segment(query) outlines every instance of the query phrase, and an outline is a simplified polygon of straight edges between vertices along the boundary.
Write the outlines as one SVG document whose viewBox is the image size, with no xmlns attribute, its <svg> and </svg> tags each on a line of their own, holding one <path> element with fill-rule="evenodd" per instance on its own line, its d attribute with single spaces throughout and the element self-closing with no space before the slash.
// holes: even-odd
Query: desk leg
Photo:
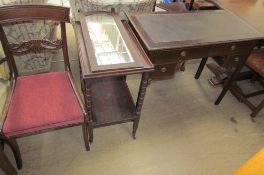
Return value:
<svg viewBox="0 0 264 175">
<path fill-rule="evenodd" d="M 138 126 L 139 122 L 141 113 L 141 111 L 143 104 L 146 91 L 147 85 L 148 87 L 150 73 L 148 71 L 147 73 L 143 73 L 142 75 L 141 82 L 138 94 L 136 106 L 136 115 L 137 119 L 133 122 L 133 130 L 132 134 L 134 140 L 135 138 L 136 133 Z"/>
<path fill-rule="evenodd" d="M 4 171 L 6 175 L 17 175 L 17 173 L 15 169 L 12 165 L 10 161 L 8 159 L 4 153 L 2 149 L 0 149 L 0 168 Z"/>
<path fill-rule="evenodd" d="M 240 57 L 239 59 L 240 59 L 238 64 L 233 72 L 228 78 L 225 83 L 222 91 L 215 102 L 215 106 L 216 105 L 220 104 L 221 101 L 229 89 L 233 82 L 236 78 L 245 64 L 246 61 L 249 56 L 249 54 L 241 56 Z"/>
<path fill-rule="evenodd" d="M 195 79 L 199 79 L 199 78 L 201 74 L 208 59 L 208 57 L 206 57 L 202 58 L 202 59 L 199 66 L 197 71 L 195 75 Z"/>
</svg>

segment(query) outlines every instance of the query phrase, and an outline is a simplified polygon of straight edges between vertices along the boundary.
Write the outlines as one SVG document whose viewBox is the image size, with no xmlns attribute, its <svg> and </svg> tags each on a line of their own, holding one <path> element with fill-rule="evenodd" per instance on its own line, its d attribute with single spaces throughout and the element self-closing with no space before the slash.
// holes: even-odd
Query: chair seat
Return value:
<svg viewBox="0 0 264 175">
<path fill-rule="evenodd" d="M 264 77 L 264 49 L 261 49 L 263 50 L 253 52 L 250 56 L 247 61 L 247 65 L 263 77 Z"/>
<path fill-rule="evenodd" d="M 36 132 L 48 129 L 61 127 L 74 124 L 78 124 L 83 123 L 84 120 L 82 111 L 69 79 L 67 72 L 52 72 L 50 73 L 41 74 L 26 76 L 22 76 L 18 77 L 17 82 L 11 101 L 10 105 L 8 110 L 7 117 L 4 123 L 3 130 L 5 136 L 10 137 L 28 133 Z"/>
</svg>

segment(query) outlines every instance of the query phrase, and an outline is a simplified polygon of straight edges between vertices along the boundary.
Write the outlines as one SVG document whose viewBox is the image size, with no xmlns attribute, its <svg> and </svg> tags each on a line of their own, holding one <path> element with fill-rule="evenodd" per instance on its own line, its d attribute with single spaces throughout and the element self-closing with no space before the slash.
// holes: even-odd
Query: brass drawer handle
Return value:
<svg viewBox="0 0 264 175">
<path fill-rule="evenodd" d="M 236 48 L 236 46 L 234 44 L 232 47 L 231 45 L 231 49 L 233 52 Z"/>
<path fill-rule="evenodd" d="M 161 67 L 161 72 L 165 73 L 167 70 L 166 66 L 165 68 L 164 66 L 162 69 Z"/>
<path fill-rule="evenodd" d="M 239 62 L 239 57 L 237 57 L 233 60 L 235 60 L 235 62 Z"/>
<path fill-rule="evenodd" d="M 182 51 L 181 54 L 182 57 L 185 57 L 186 55 L 186 51 Z"/>
</svg>

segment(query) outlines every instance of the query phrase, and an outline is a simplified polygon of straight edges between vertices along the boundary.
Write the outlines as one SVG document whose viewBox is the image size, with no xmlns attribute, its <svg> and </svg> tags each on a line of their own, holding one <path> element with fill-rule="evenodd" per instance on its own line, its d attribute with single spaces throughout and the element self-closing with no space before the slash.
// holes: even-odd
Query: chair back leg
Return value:
<svg viewBox="0 0 264 175">
<path fill-rule="evenodd" d="M 263 107 L 264 109 L 264 100 L 262 100 L 262 102 L 257 106 L 255 110 L 253 110 L 252 114 L 251 112 L 251 117 L 256 117 L 256 115 L 260 112 Z"/>
</svg>

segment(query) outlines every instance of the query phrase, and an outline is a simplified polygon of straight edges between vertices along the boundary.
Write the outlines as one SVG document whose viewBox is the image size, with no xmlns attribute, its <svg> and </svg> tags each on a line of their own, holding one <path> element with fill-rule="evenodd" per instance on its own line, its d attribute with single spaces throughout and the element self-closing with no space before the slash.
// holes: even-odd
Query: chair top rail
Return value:
<svg viewBox="0 0 264 175">
<path fill-rule="evenodd" d="M 69 15 L 70 9 L 66 7 L 57 6 L 49 5 L 13 5 L 11 6 L 4 6 L 0 7 L 0 23 L 1 25 L 5 25 L 7 23 L 18 22 L 32 20 L 49 20 L 66 22 L 70 22 Z"/>
</svg>

